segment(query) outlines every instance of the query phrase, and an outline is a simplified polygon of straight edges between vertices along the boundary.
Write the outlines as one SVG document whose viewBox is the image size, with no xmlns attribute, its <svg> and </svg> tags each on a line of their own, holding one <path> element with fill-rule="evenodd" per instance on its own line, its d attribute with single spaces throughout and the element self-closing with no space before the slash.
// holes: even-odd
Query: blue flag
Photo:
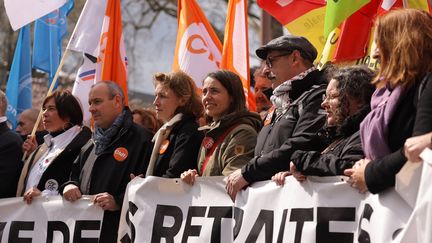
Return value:
<svg viewBox="0 0 432 243">
<path fill-rule="evenodd" d="M 73 0 L 68 0 L 68 2 L 60 8 L 41 18 L 35 21 L 33 52 L 33 67 L 49 74 L 49 83 L 51 84 L 61 60 L 62 54 L 62 41 L 67 33 L 67 16 L 74 6 Z"/>
<path fill-rule="evenodd" d="M 8 100 L 7 115 L 8 121 L 9 119 L 14 129 L 16 126 L 18 115 L 24 110 L 32 107 L 32 84 L 31 71 L 30 48 L 30 29 L 29 25 L 25 25 L 20 31 L 9 76 L 6 88 L 6 95 Z"/>
</svg>

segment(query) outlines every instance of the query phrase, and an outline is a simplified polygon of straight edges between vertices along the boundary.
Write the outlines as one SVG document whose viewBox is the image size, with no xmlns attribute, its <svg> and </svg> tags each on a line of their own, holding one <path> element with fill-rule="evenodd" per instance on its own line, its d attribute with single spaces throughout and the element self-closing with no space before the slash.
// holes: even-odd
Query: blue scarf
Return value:
<svg viewBox="0 0 432 243">
<path fill-rule="evenodd" d="M 95 142 L 95 153 L 96 155 L 100 155 L 113 141 L 116 137 L 118 133 L 127 123 L 125 120 L 127 120 L 127 110 L 125 109 L 114 121 L 112 125 L 107 129 L 103 129 L 99 127 L 95 126 L 94 135 L 93 133 L 93 138 Z"/>
</svg>

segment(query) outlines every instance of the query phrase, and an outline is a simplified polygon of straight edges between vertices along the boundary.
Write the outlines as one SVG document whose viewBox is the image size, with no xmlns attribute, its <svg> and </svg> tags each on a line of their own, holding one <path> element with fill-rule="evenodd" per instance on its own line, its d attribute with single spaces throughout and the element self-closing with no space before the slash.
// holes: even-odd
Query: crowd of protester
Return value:
<svg viewBox="0 0 432 243">
<path fill-rule="evenodd" d="M 226 176 L 226 190 L 233 200 L 240 190 L 255 182 L 271 179 L 281 186 L 290 174 L 300 181 L 306 180 L 308 176 L 325 176 L 346 175 L 351 186 L 361 192 L 379 193 L 395 185 L 395 176 L 407 161 L 420 162 L 419 154 L 426 148 L 431 147 L 432 120 L 432 18 L 427 12 L 411 9 L 392 11 L 377 18 L 375 26 L 376 56 L 381 63 L 377 73 L 363 66 L 336 67 L 331 65 L 319 71 L 313 64 L 317 57 L 317 50 L 305 37 L 289 35 L 278 37 L 256 50 L 256 55 L 264 61 L 254 73 L 257 113 L 248 110 L 241 80 L 234 72 L 219 70 L 208 74 L 202 82 L 202 91 L 198 90 L 193 79 L 182 71 L 154 74 L 155 93 L 154 108 L 138 108 L 131 111 L 126 105 L 123 91 L 115 82 L 105 81 L 93 85 L 89 94 L 89 102 L 94 126 L 91 130 L 83 124 L 83 115 L 79 101 L 68 91 L 56 91 L 44 99 L 42 123 L 35 138 L 29 135 L 37 117 L 37 110 L 29 110 L 21 114 L 16 133 L 8 128 L 5 115 L 7 103 L 4 93 L 0 91 L 0 175 L 3 179 L 0 189 L 0 198 L 20 196 L 27 204 L 40 195 L 62 195 L 65 200 L 73 202 L 85 195 L 94 195 L 93 202 L 105 210 L 100 242 L 115 242 L 121 207 L 127 184 L 136 176 L 155 176 L 181 179 L 192 187 L 197 176 Z"/>
</svg>

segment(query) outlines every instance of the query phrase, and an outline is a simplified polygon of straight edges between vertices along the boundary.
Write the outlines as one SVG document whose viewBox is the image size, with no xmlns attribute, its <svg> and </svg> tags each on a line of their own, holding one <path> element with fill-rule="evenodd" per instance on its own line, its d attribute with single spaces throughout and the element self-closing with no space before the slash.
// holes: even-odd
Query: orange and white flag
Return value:
<svg viewBox="0 0 432 243">
<path fill-rule="evenodd" d="M 182 70 L 191 76 L 196 84 L 201 89 L 203 80 L 209 72 L 218 70 L 221 62 L 221 57 L 222 45 L 216 34 L 202 11 L 195 1 L 196 0 L 178 0 L 178 31 L 173 66 L 173 70 Z"/>
<path fill-rule="evenodd" d="M 246 97 L 249 110 L 256 111 L 255 97 L 254 96 L 250 89 L 249 60 L 248 33 L 247 0 L 229 0 L 224 39 L 221 68 L 229 70 L 237 74 L 241 79 Z"/>
<path fill-rule="evenodd" d="M 114 81 L 121 87 L 125 95 L 125 100 L 127 105 L 128 99 L 127 72 L 127 60 L 122 31 L 122 22 L 120 0 L 108 0 L 102 28 L 98 51 L 96 74 L 96 81 Z"/>
</svg>

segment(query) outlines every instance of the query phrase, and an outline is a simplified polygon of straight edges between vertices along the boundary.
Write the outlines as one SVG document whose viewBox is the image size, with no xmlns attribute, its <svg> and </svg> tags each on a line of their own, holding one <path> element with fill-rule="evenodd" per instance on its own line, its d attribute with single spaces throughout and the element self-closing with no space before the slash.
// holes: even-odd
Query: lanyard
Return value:
<svg viewBox="0 0 432 243">
<path fill-rule="evenodd" d="M 200 170 L 202 175 L 208 163 L 216 148 L 235 127 L 239 124 L 235 124 L 232 126 L 228 129 L 220 136 L 218 138 L 215 143 L 213 143 L 209 149 L 208 153 L 206 153 L 205 159 L 202 166 Z M 208 148 L 203 144 L 208 142 L 204 142 L 204 141 L 208 140 L 205 137 L 203 140 L 203 141 L 202 147 L 203 145 L 206 150 Z"/>
</svg>

